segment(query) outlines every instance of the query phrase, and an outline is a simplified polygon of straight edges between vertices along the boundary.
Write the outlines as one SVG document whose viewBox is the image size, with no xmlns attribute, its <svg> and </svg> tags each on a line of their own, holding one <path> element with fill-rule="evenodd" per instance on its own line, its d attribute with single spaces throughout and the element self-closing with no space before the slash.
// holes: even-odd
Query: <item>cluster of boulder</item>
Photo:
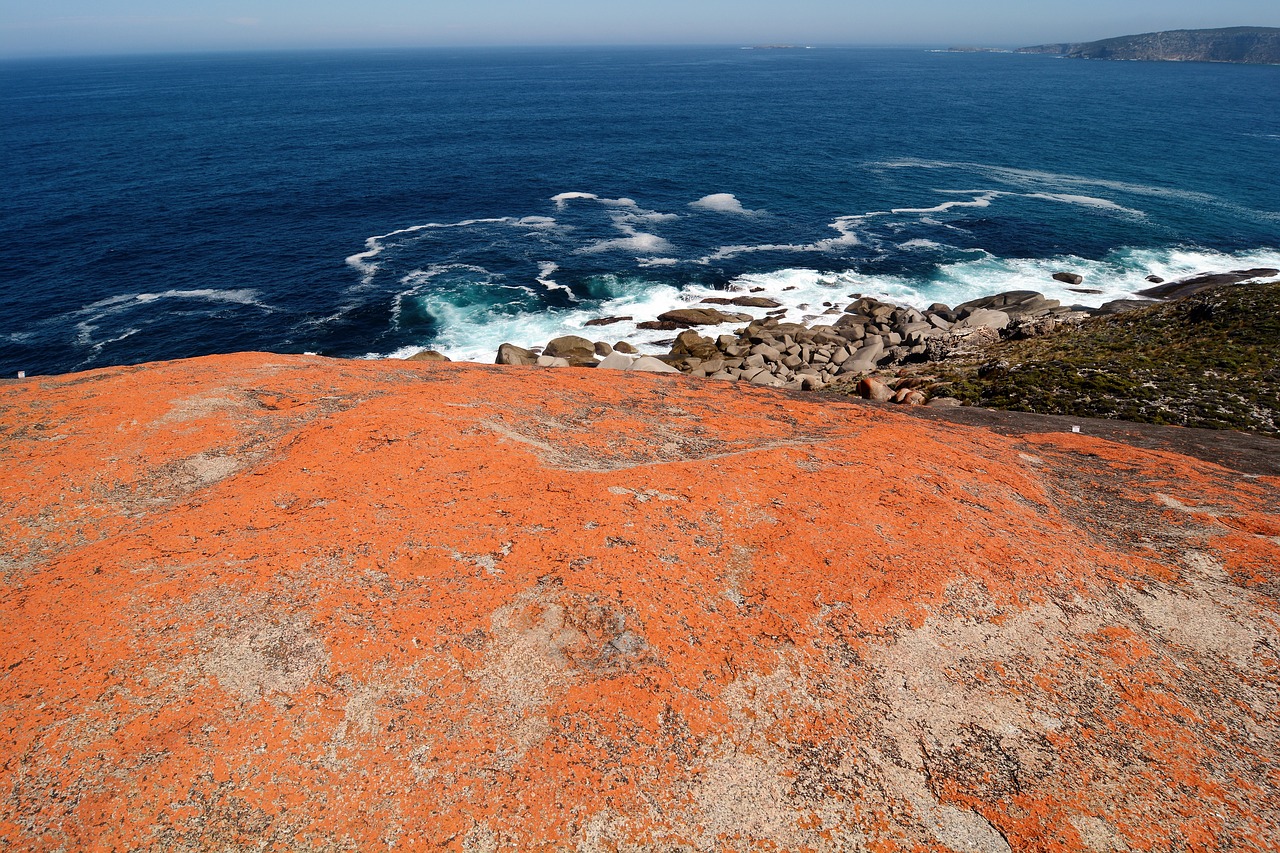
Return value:
<svg viewBox="0 0 1280 853">
<path fill-rule="evenodd" d="M 680 330 L 666 355 L 646 356 L 624 341 L 612 345 L 573 335 L 554 339 L 539 351 L 504 343 L 495 361 L 509 365 L 571 366 L 676 373 L 795 390 L 818 390 L 838 381 L 853 380 L 909 362 L 935 361 L 978 354 L 982 347 L 1003 337 L 1026 337 L 1041 334 L 1063 323 L 1077 323 L 1089 316 L 1087 309 L 1065 306 L 1034 291 L 1012 291 L 969 301 L 953 308 L 937 303 L 922 311 L 854 294 L 848 305 L 825 303 L 821 321 L 812 325 L 785 321 L 786 308 L 762 296 L 712 297 L 703 303 L 771 309 L 763 319 L 713 308 L 696 307 L 667 312 L 641 327 Z M 866 398 L 923 404 L 927 397 L 919 388 L 890 386 L 873 379 L 858 383 L 857 391 Z M 732 333 L 709 338 L 690 327 L 720 325 L 730 321 L 748 324 Z"/>
</svg>

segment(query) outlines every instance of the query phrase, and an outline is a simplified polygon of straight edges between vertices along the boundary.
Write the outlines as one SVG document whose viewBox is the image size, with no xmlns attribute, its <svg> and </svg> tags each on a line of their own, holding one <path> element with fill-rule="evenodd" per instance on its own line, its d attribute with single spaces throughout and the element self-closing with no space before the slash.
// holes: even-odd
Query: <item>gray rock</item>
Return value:
<svg viewBox="0 0 1280 853">
<path fill-rule="evenodd" d="M 543 355 L 536 359 L 536 366 L 558 368 L 572 366 L 566 358 Z"/>
<path fill-rule="evenodd" d="M 726 313 L 713 308 L 688 308 L 677 309 L 660 314 L 657 318 L 659 322 L 675 323 L 682 326 L 705 325 L 718 325 L 737 322 L 749 322 L 753 319 L 751 315 L 739 313 Z"/>
<path fill-rule="evenodd" d="M 535 364 L 538 357 L 533 351 L 508 343 L 504 343 L 499 346 L 495 363 L 501 365 L 527 366 Z"/>
<path fill-rule="evenodd" d="M 962 328 L 986 328 L 996 331 L 1002 330 L 1009 325 L 1010 319 L 1009 315 L 1003 311 L 984 308 L 979 308 L 972 311 L 960 321 L 956 325 Z"/>
<path fill-rule="evenodd" d="M 758 344 L 751 349 L 752 355 L 762 356 L 768 362 L 777 362 L 783 357 L 780 351 L 774 347 L 764 344 Z"/>
<path fill-rule="evenodd" d="M 613 352 L 613 348 L 606 342 L 598 341 L 594 345 L 594 350 L 596 355 L 602 357 L 607 356 Z"/>
<path fill-rule="evenodd" d="M 408 357 L 406 361 L 423 361 L 446 362 L 451 362 L 451 359 L 437 351 L 424 349 Z"/>
<path fill-rule="evenodd" d="M 1102 316 L 1118 314 L 1151 306 L 1159 303 L 1153 300 L 1122 299 L 1108 302 L 1095 309 L 1089 309 L 1093 314 Z"/>
<path fill-rule="evenodd" d="M 634 361 L 628 369 L 633 371 L 663 373 L 681 373 L 677 369 L 652 356 L 641 356 Z"/>
<path fill-rule="evenodd" d="M 742 307 L 750 307 L 774 309 L 780 307 L 781 303 L 764 297 L 750 296 L 741 296 L 733 298 L 711 297 L 700 300 L 704 304 L 732 305 Z"/>
<path fill-rule="evenodd" d="M 1235 270 L 1230 272 L 1199 275 L 1162 284 L 1139 291 L 1137 295 L 1162 299 L 1179 298 L 1219 286 L 1238 283 L 1259 278 L 1269 278 L 1280 275 L 1280 270 L 1269 268 L 1257 268 L 1245 270 Z"/>
<path fill-rule="evenodd" d="M 616 351 L 606 356 L 597 366 L 597 369 L 629 370 L 635 360 L 632 356 Z"/>
<path fill-rule="evenodd" d="M 631 343 L 624 341 L 619 341 L 613 345 L 613 349 L 617 352 L 620 352 L 630 354 L 636 354 L 639 352 Z"/>
<path fill-rule="evenodd" d="M 1083 281 L 1083 277 L 1078 274 L 1066 272 L 1057 272 L 1052 275 L 1053 280 L 1072 285 L 1080 285 Z"/>
<path fill-rule="evenodd" d="M 549 342 L 543 350 L 543 356 L 548 356 L 554 358 L 562 358 L 572 365 L 595 365 L 595 343 L 585 338 L 574 335 L 569 335 L 556 338 Z"/>
<path fill-rule="evenodd" d="M 925 404 L 929 407 L 941 408 L 956 407 L 963 405 L 958 398 L 946 396 L 948 397 L 937 397 L 930 400 Z"/>
<path fill-rule="evenodd" d="M 866 343 L 853 353 L 852 358 L 855 360 L 871 361 L 873 363 L 879 359 L 885 348 L 882 339 L 878 337 L 872 337 L 867 339 Z"/>
</svg>

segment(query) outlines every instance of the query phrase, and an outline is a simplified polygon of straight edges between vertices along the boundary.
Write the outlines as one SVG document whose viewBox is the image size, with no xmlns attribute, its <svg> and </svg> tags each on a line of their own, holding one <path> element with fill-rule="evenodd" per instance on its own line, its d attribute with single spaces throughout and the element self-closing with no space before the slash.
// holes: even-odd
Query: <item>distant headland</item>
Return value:
<svg viewBox="0 0 1280 853">
<path fill-rule="evenodd" d="M 1230 28 L 1166 31 L 1124 36 L 1084 43 L 1048 44 L 1021 48 L 1016 52 L 1060 55 L 1069 58 L 1124 60 L 1239 63 L 1250 64 L 1280 64 L 1280 28 L 1262 27 L 1232 27 Z"/>
</svg>

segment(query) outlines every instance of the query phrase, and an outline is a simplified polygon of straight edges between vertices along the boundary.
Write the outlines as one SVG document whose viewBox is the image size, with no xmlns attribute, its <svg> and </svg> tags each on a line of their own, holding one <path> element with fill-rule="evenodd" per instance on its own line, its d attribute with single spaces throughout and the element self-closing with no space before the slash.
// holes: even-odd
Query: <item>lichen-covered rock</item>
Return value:
<svg viewBox="0 0 1280 853">
<path fill-rule="evenodd" d="M 948 412 L 821 401 L 767 388 L 616 371 L 560 371 L 247 353 L 0 383 L 0 567 L 1 846 L 7 849 L 381 849 L 392 845 L 449 850 L 1264 850 L 1280 835 L 1275 779 L 1280 563 L 1280 478 L 1152 450 L 1038 425 L 1023 431 L 948 424 Z"/>
</svg>

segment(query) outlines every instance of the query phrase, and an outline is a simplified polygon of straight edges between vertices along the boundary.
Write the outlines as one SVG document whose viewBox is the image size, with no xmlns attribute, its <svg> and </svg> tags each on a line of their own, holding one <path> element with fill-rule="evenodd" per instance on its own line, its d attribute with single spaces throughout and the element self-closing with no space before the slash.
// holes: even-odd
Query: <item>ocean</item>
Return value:
<svg viewBox="0 0 1280 853">
<path fill-rule="evenodd" d="M 492 362 L 500 342 L 537 345 L 567 332 L 662 352 L 671 333 L 637 330 L 635 324 L 722 290 L 756 291 L 788 306 L 788 319 L 810 318 L 858 293 L 922 307 L 1013 289 L 1034 289 L 1070 304 L 1096 305 L 1148 286 L 1145 279 L 1280 264 L 1280 67 L 1063 60 L 1046 56 L 897 49 L 679 48 L 369 51 L 70 59 L 0 62 L 0 164 L 4 202 L 0 209 L 0 375 L 44 374 L 232 351 L 312 352 L 339 357 L 394 357 L 433 347 L 456 359 Z M 1084 275 L 1080 293 L 1050 278 L 1058 270 Z M 612 315 L 633 318 L 583 332 L 587 320 Z"/>
</svg>

